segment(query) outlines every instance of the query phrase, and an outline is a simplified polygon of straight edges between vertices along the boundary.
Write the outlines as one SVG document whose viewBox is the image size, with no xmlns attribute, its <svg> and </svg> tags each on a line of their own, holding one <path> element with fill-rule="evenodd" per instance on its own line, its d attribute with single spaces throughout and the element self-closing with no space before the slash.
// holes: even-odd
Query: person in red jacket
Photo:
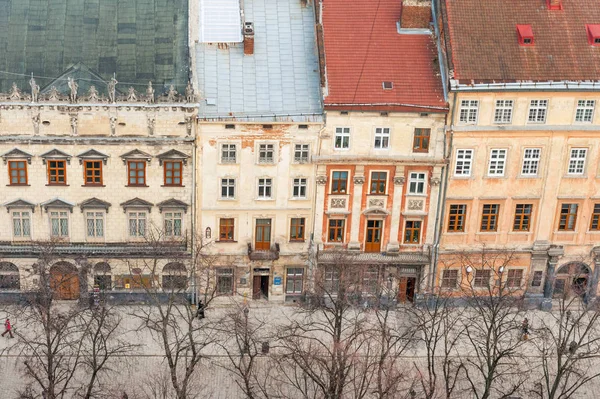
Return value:
<svg viewBox="0 0 600 399">
<path fill-rule="evenodd" d="M 9 319 L 8 317 L 5 321 L 4 326 L 5 324 L 5 331 L 1 334 L 3 338 L 8 332 L 10 338 L 14 338 L 12 331 L 12 327 Z"/>
</svg>

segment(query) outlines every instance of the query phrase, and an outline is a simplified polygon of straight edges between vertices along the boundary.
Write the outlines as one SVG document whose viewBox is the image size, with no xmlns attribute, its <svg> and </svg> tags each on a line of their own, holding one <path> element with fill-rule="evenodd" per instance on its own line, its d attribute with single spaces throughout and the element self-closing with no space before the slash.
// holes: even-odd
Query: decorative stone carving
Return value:
<svg viewBox="0 0 600 399">
<path fill-rule="evenodd" d="M 89 88 L 87 100 L 91 102 L 98 102 L 99 100 L 99 94 L 95 86 L 93 85 Z"/>
<path fill-rule="evenodd" d="M 178 94 L 173 85 L 170 85 L 170 87 L 167 96 L 167 101 L 170 102 L 176 102 L 176 100 L 177 94 Z"/>
<path fill-rule="evenodd" d="M 356 176 L 353 178 L 354 184 L 356 184 L 360 185 L 364 184 L 365 180 L 364 176 Z"/>
<path fill-rule="evenodd" d="M 370 199 L 368 205 L 369 208 L 374 207 L 384 207 L 384 200 L 382 199 Z"/>
<path fill-rule="evenodd" d="M 78 121 L 78 115 L 76 114 L 70 114 L 70 123 L 73 135 L 77 135 Z"/>
<path fill-rule="evenodd" d="M 344 198 L 332 198 L 331 203 L 331 208 L 346 208 L 346 199 Z"/>
<path fill-rule="evenodd" d="M 327 182 L 327 177 L 324 175 L 318 175 L 316 178 L 316 184 L 319 185 L 325 185 Z"/>
<path fill-rule="evenodd" d="M 37 135 L 39 134 L 39 128 L 41 120 L 40 115 L 39 113 L 36 114 L 32 116 L 32 121 L 34 130 L 34 134 Z"/>
<path fill-rule="evenodd" d="M 48 95 L 48 100 L 51 101 L 60 101 L 60 94 L 55 86 L 52 86 Z"/>
<path fill-rule="evenodd" d="M 29 82 L 31 89 L 31 96 L 32 102 L 37 103 L 39 98 L 40 86 L 36 84 L 36 82 L 34 78 L 33 79 L 33 75 Z"/>
<path fill-rule="evenodd" d="M 153 135 L 154 133 L 155 125 L 156 119 L 155 121 L 155 116 L 153 115 L 148 114 L 147 116 L 147 120 L 148 130 L 149 135 Z"/>
<path fill-rule="evenodd" d="M 190 103 L 195 102 L 195 99 L 194 90 L 192 86 L 191 82 L 188 81 L 188 83 L 186 87 L 185 94 L 186 98 L 186 102 Z"/>
<path fill-rule="evenodd" d="M 22 96 L 21 92 L 17 86 L 16 83 L 13 82 L 10 94 L 9 95 L 9 99 L 12 100 L 19 100 L 23 97 Z"/>
<path fill-rule="evenodd" d="M 423 200 L 409 200 L 408 203 L 408 210 L 418 211 L 423 209 Z"/>
<path fill-rule="evenodd" d="M 403 176 L 398 176 L 394 177 L 394 184 L 399 185 L 404 185 L 405 181 L 405 177 Z"/>
<path fill-rule="evenodd" d="M 111 135 L 114 136 L 116 133 L 117 117 L 111 117 L 110 120 Z"/>
<path fill-rule="evenodd" d="M 76 103 L 77 101 L 77 97 L 78 85 L 76 81 L 71 77 L 69 77 L 68 80 L 68 86 L 70 90 L 69 99 L 71 103 Z"/>
<path fill-rule="evenodd" d="M 111 103 L 115 103 L 116 101 L 116 86 L 118 83 L 114 76 L 107 85 L 108 95 L 110 104 Z"/>
<path fill-rule="evenodd" d="M 193 120 L 194 117 L 192 116 L 186 116 L 185 119 L 187 135 L 189 136 L 192 134 Z"/>
<path fill-rule="evenodd" d="M 129 87 L 128 91 L 127 100 L 129 102 L 137 102 L 138 100 L 134 87 Z"/>
<path fill-rule="evenodd" d="M 146 98 L 148 103 L 151 104 L 155 103 L 155 91 L 152 85 L 152 81 L 149 81 L 148 86 L 146 90 Z"/>
<path fill-rule="evenodd" d="M 441 182 L 441 181 L 440 177 L 434 176 L 432 178 L 431 176 L 430 184 L 433 186 L 439 186 Z"/>
</svg>

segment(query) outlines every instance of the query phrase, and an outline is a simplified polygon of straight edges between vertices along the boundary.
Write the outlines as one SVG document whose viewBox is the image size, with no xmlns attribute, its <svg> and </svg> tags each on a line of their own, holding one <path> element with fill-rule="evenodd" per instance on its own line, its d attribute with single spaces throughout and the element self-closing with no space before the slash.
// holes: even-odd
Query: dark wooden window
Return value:
<svg viewBox="0 0 600 399">
<path fill-rule="evenodd" d="M 467 205 L 450 205 L 448 225 L 448 232 L 464 232 L 464 224 L 466 215 Z"/>
<path fill-rule="evenodd" d="M 523 276 L 523 270 L 521 269 L 509 269 L 507 275 L 506 286 L 512 288 L 519 288 L 521 285 L 522 280 Z"/>
<path fill-rule="evenodd" d="M 513 229 L 515 231 L 529 231 L 530 227 L 532 211 L 532 204 L 517 204 L 515 210 Z"/>
<path fill-rule="evenodd" d="M 146 186 L 146 161 L 128 161 L 128 182 L 129 186 Z"/>
<path fill-rule="evenodd" d="M 419 244 L 420 240 L 421 221 L 406 221 L 405 228 L 404 243 L 409 244 Z"/>
<path fill-rule="evenodd" d="M 221 218 L 220 221 L 219 232 L 220 230 L 219 237 L 219 241 L 234 241 L 234 218 Z"/>
<path fill-rule="evenodd" d="M 164 161 L 164 186 L 182 186 L 182 161 Z"/>
<path fill-rule="evenodd" d="M 234 275 L 233 268 L 218 268 L 216 273 L 217 285 L 217 295 L 232 295 L 234 287 Z"/>
<path fill-rule="evenodd" d="M 592 215 L 591 219 L 590 230 L 600 230 L 600 204 L 594 204 L 593 214 Z"/>
<path fill-rule="evenodd" d="M 103 185 L 102 172 L 102 161 L 91 160 L 89 161 L 84 161 L 84 185 Z"/>
<path fill-rule="evenodd" d="M 334 171 L 332 174 L 332 183 L 331 194 L 347 194 L 348 172 L 344 171 Z"/>
<path fill-rule="evenodd" d="M 48 160 L 47 164 L 48 176 L 48 185 L 66 185 L 66 161 L 62 160 Z"/>
<path fill-rule="evenodd" d="M 578 204 L 562 204 L 560 213 L 559 226 L 558 230 L 565 231 L 574 231 L 576 224 L 578 209 Z"/>
<path fill-rule="evenodd" d="M 414 135 L 413 148 L 413 152 L 428 152 L 430 137 L 431 129 L 415 128 Z"/>
<path fill-rule="evenodd" d="M 475 270 L 475 274 L 473 283 L 474 287 L 489 287 L 491 275 L 491 271 L 489 270 Z"/>
<path fill-rule="evenodd" d="M 9 161 L 8 164 L 9 175 L 10 181 L 10 185 L 28 185 L 27 162 L 25 161 Z"/>
<path fill-rule="evenodd" d="M 365 241 L 365 252 L 380 252 L 381 248 L 382 234 L 382 228 L 383 222 L 380 220 L 367 220 L 367 225 Z"/>
<path fill-rule="evenodd" d="M 271 219 L 256 219 L 255 234 L 255 250 L 260 251 L 266 251 L 270 250 L 271 227 L 272 223 Z"/>
<path fill-rule="evenodd" d="M 292 217 L 291 222 L 290 241 L 304 241 L 305 229 L 305 218 L 293 218 Z"/>
<path fill-rule="evenodd" d="M 329 221 L 328 242 L 343 242 L 345 220 L 341 219 L 330 219 Z"/>
<path fill-rule="evenodd" d="M 496 231 L 497 229 L 499 211 L 500 205 L 496 204 L 484 204 L 483 207 L 482 214 L 481 227 L 481 231 Z"/>
<path fill-rule="evenodd" d="M 458 270 L 443 270 L 442 278 L 441 287 L 447 289 L 456 288 L 458 279 Z"/>
<path fill-rule="evenodd" d="M 370 194 L 385 194 L 386 192 L 387 172 L 371 172 L 371 183 Z"/>
</svg>

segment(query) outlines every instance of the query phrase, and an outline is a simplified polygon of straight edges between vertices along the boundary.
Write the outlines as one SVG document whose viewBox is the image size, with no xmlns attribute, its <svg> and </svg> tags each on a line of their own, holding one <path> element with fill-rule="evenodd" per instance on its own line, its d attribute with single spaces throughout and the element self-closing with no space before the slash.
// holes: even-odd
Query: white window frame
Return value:
<svg viewBox="0 0 600 399">
<path fill-rule="evenodd" d="M 19 240 L 28 240 L 32 238 L 32 210 L 28 210 L 10 209 L 11 216 L 12 230 L 13 238 Z M 20 232 L 20 234 L 16 234 L 15 226 L 16 226 L 15 222 L 18 221 Z M 24 233 L 25 229 L 24 226 L 27 224 L 29 234 L 25 235 Z M 25 218 L 23 214 L 27 214 Z"/>
<path fill-rule="evenodd" d="M 230 177 L 221 177 L 220 180 L 219 191 L 220 189 L 220 199 L 223 200 L 234 200 L 236 197 L 236 178 Z M 223 188 L 227 188 L 227 195 L 223 196 Z M 233 194 L 231 196 L 230 194 L 230 190 L 233 190 Z"/>
<path fill-rule="evenodd" d="M 594 115 L 595 109 L 595 100 L 578 100 L 576 109 L 575 118 L 575 123 L 592 123 Z"/>
<path fill-rule="evenodd" d="M 409 190 L 409 194 L 417 195 L 421 195 L 425 194 L 427 186 L 427 172 L 409 172 L 409 180 L 408 184 Z M 419 190 L 419 185 L 421 185 L 421 190 Z"/>
<path fill-rule="evenodd" d="M 310 144 L 306 143 L 296 143 L 294 146 L 294 163 L 304 164 L 310 162 Z M 306 153 L 306 157 L 302 156 Z"/>
<path fill-rule="evenodd" d="M 508 150 L 501 148 L 494 148 L 490 150 L 488 164 L 488 169 L 487 173 L 488 177 L 503 177 L 505 174 L 507 162 L 507 156 Z"/>
<path fill-rule="evenodd" d="M 222 143 L 221 146 L 220 159 L 222 164 L 236 164 L 237 162 L 237 144 L 233 143 Z M 227 158 L 225 155 L 226 151 L 228 154 Z M 233 151 L 233 157 L 230 156 Z"/>
<path fill-rule="evenodd" d="M 538 175 L 541 157 L 542 148 L 524 148 L 523 155 L 521 167 L 521 175 L 526 176 L 536 176 Z"/>
<path fill-rule="evenodd" d="M 528 111 L 527 122 L 529 124 L 545 124 L 547 119 L 548 109 L 548 100 L 540 99 L 536 99 L 534 100 L 530 100 L 530 103 Z"/>
<path fill-rule="evenodd" d="M 48 212 L 50 224 L 50 236 L 57 238 L 69 238 L 69 232 L 70 228 L 69 223 L 69 211 L 64 209 L 53 209 L 55 210 L 50 209 Z M 58 218 L 58 230 L 59 230 L 58 234 L 54 234 L 52 226 L 54 218 Z M 62 230 L 65 225 L 62 225 L 61 220 L 63 220 L 66 219 L 66 232 Z"/>
<path fill-rule="evenodd" d="M 128 209 L 127 212 L 127 221 L 128 237 L 131 239 L 141 239 L 145 237 L 148 231 L 148 212 L 134 209 Z M 135 234 L 132 234 L 132 221 L 135 221 Z M 143 233 L 141 232 L 140 227 L 141 226 L 140 221 L 143 221 Z"/>
<path fill-rule="evenodd" d="M 378 149 L 383 150 L 389 149 L 391 136 L 389 127 L 376 127 L 374 135 L 374 149 Z M 378 144 L 378 139 L 379 141 L 379 147 Z"/>
<path fill-rule="evenodd" d="M 308 195 L 308 178 L 302 177 L 292 178 L 292 197 L 295 199 L 306 199 Z M 302 194 L 302 189 L 304 192 L 303 196 Z M 297 190 L 297 194 L 296 196 L 296 192 Z"/>
<path fill-rule="evenodd" d="M 478 116 L 479 100 L 461 100 L 459 115 L 459 124 L 473 125 L 477 124 L 478 120 Z"/>
<path fill-rule="evenodd" d="M 350 146 L 351 128 L 349 127 L 335 127 L 334 141 L 333 145 L 335 150 L 349 150 Z M 340 139 L 340 147 L 337 146 L 338 136 Z"/>
<path fill-rule="evenodd" d="M 470 177 L 472 173 L 472 168 L 474 156 L 474 149 L 457 149 L 456 151 L 454 173 L 454 177 Z M 459 164 L 461 168 L 461 170 L 459 174 Z M 468 153 L 470 157 L 466 158 L 466 156 Z M 461 155 L 462 154 L 462 158 L 459 158 Z"/>
<path fill-rule="evenodd" d="M 173 209 L 164 211 L 163 221 L 164 231 L 165 237 L 178 238 L 183 236 L 184 227 L 184 211 L 181 209 Z M 175 234 L 175 221 L 180 219 L 179 228 L 179 234 Z M 170 232 L 166 224 L 170 221 L 172 225 L 170 228 Z"/>
<path fill-rule="evenodd" d="M 272 199 L 273 191 L 273 179 L 268 177 L 262 177 L 257 179 L 257 198 L 263 200 L 268 199 Z M 261 188 L 263 191 L 262 196 L 261 193 Z M 268 196 L 267 194 L 268 191 Z"/>
<path fill-rule="evenodd" d="M 258 155 L 258 164 L 274 164 L 276 157 L 276 145 L 273 143 L 266 143 L 258 143 L 258 147 L 257 151 Z M 271 153 L 271 157 L 266 156 L 269 153 Z M 262 156 L 263 152 L 265 154 L 265 157 Z"/>
<path fill-rule="evenodd" d="M 85 235 L 88 240 L 100 240 L 105 238 L 106 233 L 105 212 L 97 210 L 89 209 L 91 210 L 84 210 L 85 214 Z M 98 236 L 98 224 L 99 220 L 101 225 L 102 234 Z M 94 234 L 90 235 L 89 223 L 90 219 L 92 223 L 93 233 Z"/>
<path fill-rule="evenodd" d="M 582 147 L 573 147 L 569 149 L 569 162 L 567 172 L 568 175 L 584 175 L 585 171 L 588 148 Z"/>
<path fill-rule="evenodd" d="M 495 104 L 494 117 L 494 124 L 512 124 L 512 118 L 514 102 L 513 100 L 507 100 L 501 99 L 503 100 L 496 100 Z"/>
</svg>

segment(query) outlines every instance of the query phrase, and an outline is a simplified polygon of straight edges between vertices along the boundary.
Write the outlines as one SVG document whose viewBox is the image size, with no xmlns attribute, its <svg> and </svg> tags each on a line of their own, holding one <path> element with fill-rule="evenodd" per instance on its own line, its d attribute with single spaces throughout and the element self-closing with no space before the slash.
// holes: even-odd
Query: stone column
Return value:
<svg viewBox="0 0 600 399">
<path fill-rule="evenodd" d="M 354 188 L 352 204 L 350 204 L 352 223 L 351 228 L 350 241 L 348 245 L 348 250 L 360 250 L 359 232 L 361 217 L 361 206 L 363 191 L 363 186 L 365 182 L 364 167 L 358 165 L 353 180 L 354 184 Z"/>
<path fill-rule="evenodd" d="M 600 278 L 600 246 L 597 246 L 592 249 L 594 268 L 588 290 L 588 303 L 591 304 L 596 301 L 597 295 L 598 285 Z"/>
<path fill-rule="evenodd" d="M 553 295 L 556 266 L 558 262 L 560 256 L 564 255 L 564 249 L 561 247 L 553 247 L 548 250 L 548 254 L 549 258 L 548 263 L 546 275 L 546 279 L 544 285 L 544 298 L 551 299 Z"/>
<path fill-rule="evenodd" d="M 542 278 L 539 282 L 544 282 L 544 276 L 547 271 L 548 261 L 548 251 L 550 248 L 550 243 L 547 241 L 537 241 L 533 243 L 533 249 L 531 255 L 529 275 L 527 284 L 528 284 L 526 296 L 531 297 L 539 297 L 543 296 L 544 288 L 544 284 L 540 284 L 539 286 L 532 286 L 533 279 L 536 272 L 542 273 Z"/>
</svg>

